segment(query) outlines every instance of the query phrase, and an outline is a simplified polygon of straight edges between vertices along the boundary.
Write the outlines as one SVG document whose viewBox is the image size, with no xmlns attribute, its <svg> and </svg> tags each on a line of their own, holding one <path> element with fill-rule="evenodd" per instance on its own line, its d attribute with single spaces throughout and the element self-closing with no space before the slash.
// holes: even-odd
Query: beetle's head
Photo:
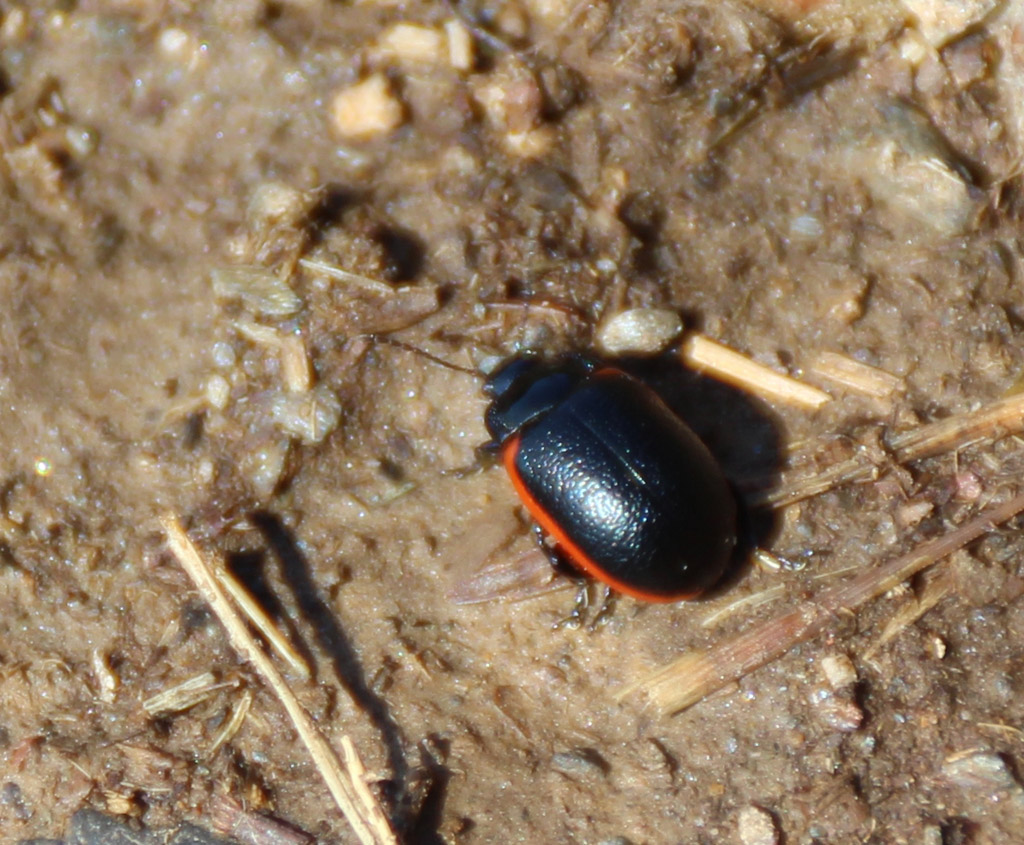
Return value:
<svg viewBox="0 0 1024 845">
<path fill-rule="evenodd" d="M 562 402 L 594 367 L 592 363 L 578 357 L 550 361 L 536 355 L 522 355 L 513 358 L 501 365 L 489 375 L 483 386 L 484 393 L 492 399 L 485 416 L 485 424 L 494 444 L 499 445 L 532 421 Z"/>
</svg>

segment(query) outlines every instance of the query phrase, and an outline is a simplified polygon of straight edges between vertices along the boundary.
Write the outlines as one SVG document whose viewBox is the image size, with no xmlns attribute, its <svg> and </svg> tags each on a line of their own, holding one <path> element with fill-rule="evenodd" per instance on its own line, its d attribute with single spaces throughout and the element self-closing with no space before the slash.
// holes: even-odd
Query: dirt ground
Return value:
<svg viewBox="0 0 1024 845">
<path fill-rule="evenodd" d="M 835 396 L 817 412 L 743 396 L 688 374 L 673 354 L 639 367 L 704 437 L 740 491 L 777 474 L 802 442 L 850 450 L 1001 397 L 1016 387 L 1023 363 L 1024 6 L 1014 2 L 907 0 L 901 4 L 683 0 L 430 2 L 297 0 L 52 0 L 0 4 L 0 432 L 0 841 L 65 838 L 75 811 L 92 807 L 136 830 L 225 829 L 212 810 L 226 799 L 325 842 L 355 841 L 273 695 L 241 660 L 167 548 L 159 517 L 176 513 L 205 551 L 224 556 L 314 668 L 315 682 L 288 677 L 333 742 L 349 734 L 402 841 L 432 843 L 1003 843 L 1024 841 L 1024 648 L 1024 542 L 1010 525 L 867 608 L 838 617 L 828 633 L 675 717 L 615 691 L 690 648 L 707 645 L 812 593 L 820 583 L 902 552 L 1018 490 L 1021 442 L 1012 436 L 904 467 L 880 465 L 877 482 L 835 490 L 751 520 L 780 569 L 742 558 L 725 584 L 702 601 L 654 606 L 623 598 L 603 626 L 555 627 L 573 607 L 572 586 L 520 601 L 456 602 L 485 567 L 535 556 L 534 537 L 500 466 L 469 473 L 485 434 L 479 377 L 445 368 L 416 349 L 474 370 L 523 350 L 601 352 L 609 319 L 630 307 L 671 309 L 694 329 Z M 832 352 L 891 374 L 892 393 L 870 396 L 822 377 L 821 354 Z M 198 677 L 198 700 L 162 708 L 152 696 Z M 711 616 L 748 595 L 770 600 Z"/>
</svg>

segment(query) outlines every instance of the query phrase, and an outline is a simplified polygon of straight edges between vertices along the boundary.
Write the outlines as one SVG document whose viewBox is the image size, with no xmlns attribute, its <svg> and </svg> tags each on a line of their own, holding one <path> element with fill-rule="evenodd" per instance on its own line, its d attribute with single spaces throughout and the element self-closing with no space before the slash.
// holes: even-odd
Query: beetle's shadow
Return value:
<svg viewBox="0 0 1024 845">
<path fill-rule="evenodd" d="M 681 367 L 675 355 L 657 359 L 630 359 L 614 361 L 616 366 L 652 387 L 673 411 L 693 429 L 722 467 L 734 490 L 745 482 L 756 480 L 759 484 L 775 486 L 781 470 L 782 456 L 779 420 L 762 401 L 736 388 Z M 711 590 L 704 594 L 704 598 L 712 598 L 728 589 L 740 579 L 749 565 L 753 549 L 770 543 L 778 532 L 777 519 L 772 511 L 751 508 L 737 490 L 738 518 L 738 542 L 732 563 L 723 579 Z"/>
</svg>

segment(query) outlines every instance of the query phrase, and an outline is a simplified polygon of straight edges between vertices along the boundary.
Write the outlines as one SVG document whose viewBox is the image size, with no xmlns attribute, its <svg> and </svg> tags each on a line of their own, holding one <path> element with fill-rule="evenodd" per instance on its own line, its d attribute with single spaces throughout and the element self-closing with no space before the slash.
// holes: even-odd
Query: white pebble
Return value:
<svg viewBox="0 0 1024 845">
<path fill-rule="evenodd" d="M 650 355 L 659 353 L 665 349 L 680 336 L 683 330 L 683 323 L 678 313 L 669 309 L 657 308 L 638 308 L 620 312 L 604 323 L 598 332 L 598 343 L 604 353 L 612 356 L 633 355 Z"/>
<path fill-rule="evenodd" d="M 221 341 L 214 344 L 212 348 L 212 358 L 215 366 L 226 369 L 231 368 L 236 364 L 236 355 L 233 346 L 229 343 Z"/>
<path fill-rule="evenodd" d="M 385 57 L 404 64 L 439 64 L 447 59 L 448 47 L 445 36 L 434 28 L 406 22 L 400 22 L 391 26 L 380 35 L 377 42 L 377 49 Z"/>
<path fill-rule="evenodd" d="M 284 442 L 268 444 L 257 450 L 248 454 L 243 458 L 242 469 L 249 481 L 253 486 L 258 496 L 265 497 L 272 495 L 277 487 L 283 473 L 288 452 L 288 444 Z"/>
<path fill-rule="evenodd" d="M 228 380 L 219 374 L 216 374 L 209 377 L 206 383 L 205 390 L 206 399 L 210 406 L 219 410 L 224 410 L 229 405 L 231 388 Z"/>
<path fill-rule="evenodd" d="M 389 134 L 399 127 L 404 120 L 404 110 L 400 101 L 394 96 L 386 76 L 376 73 L 357 83 L 341 90 L 334 97 L 331 104 L 331 115 L 336 131 L 346 140 L 369 140 Z"/>
<path fill-rule="evenodd" d="M 825 656 L 821 661 L 821 670 L 832 689 L 837 691 L 853 685 L 858 679 L 857 670 L 849 657 L 845 653 Z"/>
<path fill-rule="evenodd" d="M 322 384 L 305 393 L 282 393 L 275 397 L 271 405 L 271 414 L 274 421 L 281 430 L 307 444 L 315 444 L 320 442 L 335 429 L 341 418 L 341 403 L 331 389 Z"/>
<path fill-rule="evenodd" d="M 739 838 L 743 845 L 776 845 L 779 841 L 779 833 L 776 827 L 774 818 L 769 812 L 759 807 L 751 805 L 740 810 L 738 826 Z"/>
</svg>

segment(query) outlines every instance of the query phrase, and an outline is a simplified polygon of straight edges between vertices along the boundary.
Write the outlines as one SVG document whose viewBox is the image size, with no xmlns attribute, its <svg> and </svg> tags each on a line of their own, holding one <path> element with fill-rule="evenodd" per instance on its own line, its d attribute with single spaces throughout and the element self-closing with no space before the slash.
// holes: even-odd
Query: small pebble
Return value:
<svg viewBox="0 0 1024 845">
<path fill-rule="evenodd" d="M 610 318 L 599 328 L 597 341 L 603 352 L 611 356 L 636 355 L 653 355 L 662 352 L 683 333 L 683 321 L 674 310 L 659 308 L 637 308 L 623 311 Z"/>
<path fill-rule="evenodd" d="M 325 385 L 319 385 L 309 391 L 301 393 L 282 393 L 276 396 L 271 405 L 271 415 L 276 425 L 283 431 L 307 444 L 321 443 L 339 424 L 341 413 L 341 403 L 330 388 Z"/>
<path fill-rule="evenodd" d="M 778 845 L 780 838 L 774 819 L 771 813 L 759 807 L 751 805 L 740 810 L 738 824 L 739 839 L 743 845 Z"/>
<path fill-rule="evenodd" d="M 448 47 L 445 36 L 434 28 L 406 22 L 399 22 L 387 28 L 377 40 L 377 49 L 384 57 L 403 64 L 440 64 L 446 60 L 448 55 Z"/>
<path fill-rule="evenodd" d="M 310 205 L 309 195 L 288 184 L 277 181 L 269 181 L 257 186 L 250 199 L 246 210 L 247 224 L 254 229 L 265 229 L 272 225 L 293 225 L 299 222 L 307 212 Z"/>
<path fill-rule="evenodd" d="M 933 658 L 941 660 L 945 657 L 947 649 L 946 643 L 941 636 L 934 634 L 927 640 L 926 646 L 929 653 Z"/>
<path fill-rule="evenodd" d="M 793 237 L 813 240 L 821 237 L 824 232 L 824 227 L 820 219 L 814 215 L 808 214 L 797 216 L 790 221 L 790 233 Z"/>
<path fill-rule="evenodd" d="M 220 368 L 230 368 L 234 366 L 236 362 L 236 355 L 233 346 L 229 343 L 221 341 L 214 344 L 212 348 L 212 358 L 215 365 Z"/>
<path fill-rule="evenodd" d="M 907 502 L 898 508 L 896 514 L 896 520 L 899 525 L 904 528 L 910 528 L 916 525 L 934 510 L 934 504 L 926 500 L 922 499 L 920 500 Z"/>
<path fill-rule="evenodd" d="M 818 705 L 817 710 L 823 721 L 831 727 L 842 732 L 851 732 L 857 730 L 863 722 L 864 714 L 858 705 L 853 701 L 841 698 L 829 697 Z"/>
<path fill-rule="evenodd" d="M 904 0 L 903 5 L 909 12 L 917 30 L 932 47 L 939 47 L 959 36 L 971 27 L 979 23 L 998 4 L 993 0 Z"/>
<path fill-rule="evenodd" d="M 253 313 L 266 316 L 279 317 L 289 316 L 299 311 L 302 306 L 302 301 L 285 281 L 272 271 L 261 267 L 238 266 L 214 268 L 210 274 L 215 295 L 221 299 L 233 299 L 240 298 Z"/>
<path fill-rule="evenodd" d="M 169 27 L 160 33 L 157 40 L 158 49 L 165 57 L 179 59 L 188 57 L 192 50 L 192 38 L 185 30 L 175 27 Z"/>
<path fill-rule="evenodd" d="M 504 136 L 503 140 L 506 151 L 520 158 L 529 159 L 535 159 L 541 157 L 550 150 L 556 139 L 556 133 L 553 127 L 547 126 L 541 126 L 519 132 L 509 132 Z"/>
<path fill-rule="evenodd" d="M 403 105 L 393 93 L 388 78 L 381 73 L 376 73 L 363 80 L 339 91 L 334 97 L 331 104 L 331 116 L 335 129 L 342 138 L 352 141 L 366 141 L 388 135 L 402 125 L 405 115 Z"/>
<path fill-rule="evenodd" d="M 821 669 L 831 688 L 836 691 L 846 688 L 856 683 L 858 676 L 855 666 L 849 657 L 845 653 L 825 656 L 821 661 Z"/>
<path fill-rule="evenodd" d="M 205 387 L 205 393 L 206 399 L 210 406 L 218 410 L 224 410 L 229 403 L 230 399 L 231 388 L 227 379 L 223 375 L 215 374 L 208 378 Z"/>
<path fill-rule="evenodd" d="M 272 495 L 277 486 L 284 472 L 289 447 L 287 442 L 276 442 L 267 444 L 246 454 L 241 461 L 241 470 L 258 495 L 264 497 Z"/>
<path fill-rule="evenodd" d="M 448 43 L 448 61 L 453 69 L 461 71 L 468 71 L 472 69 L 476 61 L 472 37 L 468 29 L 460 20 L 453 18 L 445 23 L 444 27 Z"/>
</svg>

